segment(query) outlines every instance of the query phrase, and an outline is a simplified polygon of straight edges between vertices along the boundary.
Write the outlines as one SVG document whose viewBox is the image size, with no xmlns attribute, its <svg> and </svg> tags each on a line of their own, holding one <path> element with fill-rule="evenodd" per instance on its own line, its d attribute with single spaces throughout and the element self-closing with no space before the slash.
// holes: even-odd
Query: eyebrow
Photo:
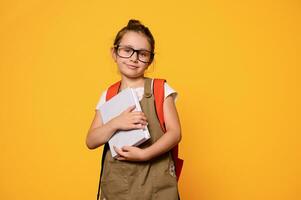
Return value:
<svg viewBox="0 0 301 200">
<path fill-rule="evenodd" d="M 136 50 L 142 50 L 152 52 L 150 50 L 142 48 L 140 49 L 136 49 L 131 45 L 125 45 L 119 44 L 120 46 L 129 47 Z"/>
</svg>

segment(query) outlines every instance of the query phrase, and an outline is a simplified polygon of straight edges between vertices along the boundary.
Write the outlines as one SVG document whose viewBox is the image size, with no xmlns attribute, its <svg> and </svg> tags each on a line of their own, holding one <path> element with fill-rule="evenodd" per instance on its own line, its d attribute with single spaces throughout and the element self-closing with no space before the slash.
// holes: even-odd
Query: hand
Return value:
<svg viewBox="0 0 301 200">
<path fill-rule="evenodd" d="M 124 111 L 118 116 L 113 119 L 113 122 L 116 128 L 120 130 L 121 130 L 142 129 L 143 127 L 144 129 L 147 124 L 147 120 L 146 117 L 144 113 L 140 111 L 132 111 L 135 109 L 135 105 L 131 106 Z"/>
<path fill-rule="evenodd" d="M 143 149 L 137 147 L 131 146 L 125 146 L 120 149 L 114 146 L 114 150 L 116 151 L 119 156 L 115 159 L 122 161 L 145 161 L 149 160 L 147 152 Z"/>
</svg>

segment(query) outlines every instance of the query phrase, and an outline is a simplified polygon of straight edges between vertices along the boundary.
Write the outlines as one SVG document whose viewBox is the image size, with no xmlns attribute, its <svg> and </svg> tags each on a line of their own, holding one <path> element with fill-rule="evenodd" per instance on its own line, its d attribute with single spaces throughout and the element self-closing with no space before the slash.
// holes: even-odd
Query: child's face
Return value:
<svg viewBox="0 0 301 200">
<path fill-rule="evenodd" d="M 145 55 L 140 55 L 138 60 L 138 53 L 139 52 L 134 52 L 132 56 L 128 58 L 124 58 L 117 55 L 113 47 L 112 51 L 112 55 L 114 60 L 117 64 L 120 72 L 121 74 L 130 78 L 135 78 L 143 76 L 145 71 L 148 67 L 150 65 L 149 63 L 141 62 L 140 59 Z M 129 47 L 135 50 L 144 50 L 151 51 L 151 48 L 149 43 L 147 39 L 143 34 L 131 31 L 125 33 L 122 38 L 120 42 L 120 47 Z"/>
</svg>

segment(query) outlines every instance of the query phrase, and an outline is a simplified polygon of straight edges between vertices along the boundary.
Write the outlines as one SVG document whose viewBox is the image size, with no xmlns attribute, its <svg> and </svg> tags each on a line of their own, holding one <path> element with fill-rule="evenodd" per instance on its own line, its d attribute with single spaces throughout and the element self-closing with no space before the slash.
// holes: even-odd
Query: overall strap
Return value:
<svg viewBox="0 0 301 200">
<path fill-rule="evenodd" d="M 119 81 L 115 83 L 108 88 L 106 95 L 106 101 L 110 100 L 113 97 L 118 93 L 121 83 L 121 81 Z M 108 151 L 109 147 L 108 143 L 105 143 L 102 155 L 101 168 L 99 182 L 98 188 L 97 199 L 98 200 L 100 196 L 100 188 L 101 180 L 103 169 L 106 153 Z"/>
<path fill-rule="evenodd" d="M 152 96 L 152 91 L 151 89 L 152 85 L 151 87 L 152 81 L 152 79 L 146 77 L 144 87 L 144 95 L 147 99 L 148 98 Z"/>
<path fill-rule="evenodd" d="M 154 79 L 153 87 L 155 100 L 156 111 L 158 119 L 159 119 L 160 125 L 164 133 L 166 132 L 166 130 L 164 118 L 163 105 L 165 97 L 164 90 L 164 83 L 167 81 L 164 79 Z M 175 163 L 175 168 L 177 180 L 179 180 L 180 175 L 182 170 L 183 164 L 184 161 L 178 157 L 178 148 L 179 150 L 178 144 L 172 148 L 172 156 Z"/>
</svg>

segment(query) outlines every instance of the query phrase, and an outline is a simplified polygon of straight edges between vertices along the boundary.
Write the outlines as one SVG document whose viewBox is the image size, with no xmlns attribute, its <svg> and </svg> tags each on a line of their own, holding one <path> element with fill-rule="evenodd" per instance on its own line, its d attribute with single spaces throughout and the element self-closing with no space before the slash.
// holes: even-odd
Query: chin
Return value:
<svg viewBox="0 0 301 200">
<path fill-rule="evenodd" d="M 142 73 L 141 71 L 139 72 L 132 70 L 128 70 L 129 69 L 125 70 L 119 70 L 120 73 L 125 76 L 131 78 L 137 78 L 143 76 L 144 76 L 144 70 Z"/>
<path fill-rule="evenodd" d="M 125 73 L 121 72 L 122 75 L 127 77 L 130 78 L 138 78 L 144 76 L 144 73 Z"/>
<path fill-rule="evenodd" d="M 132 78 L 139 78 L 144 76 L 144 74 L 136 74 L 134 75 L 130 75 L 127 77 Z"/>
</svg>

